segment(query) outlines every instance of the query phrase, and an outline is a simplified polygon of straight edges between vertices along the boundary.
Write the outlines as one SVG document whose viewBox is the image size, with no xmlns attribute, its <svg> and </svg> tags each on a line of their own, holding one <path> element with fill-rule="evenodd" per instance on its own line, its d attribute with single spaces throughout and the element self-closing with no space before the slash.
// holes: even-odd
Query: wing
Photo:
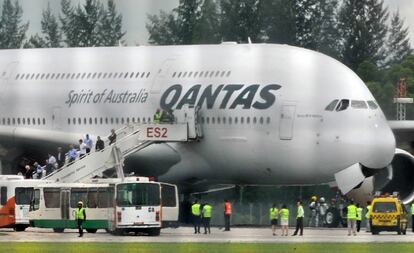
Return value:
<svg viewBox="0 0 414 253">
<path fill-rule="evenodd" d="M 398 147 L 406 150 L 410 150 L 413 149 L 414 145 L 414 121 L 410 120 L 406 120 L 404 121 L 388 121 L 389 125 L 393 131 L 396 139 L 397 145 Z"/>
</svg>

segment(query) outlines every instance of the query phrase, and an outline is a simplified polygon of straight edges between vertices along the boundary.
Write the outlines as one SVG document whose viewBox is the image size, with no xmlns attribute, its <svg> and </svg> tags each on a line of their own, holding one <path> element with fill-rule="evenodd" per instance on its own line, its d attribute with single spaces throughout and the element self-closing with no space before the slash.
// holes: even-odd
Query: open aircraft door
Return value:
<svg viewBox="0 0 414 253">
<path fill-rule="evenodd" d="M 169 79 L 170 71 L 170 70 L 173 65 L 175 61 L 175 59 L 171 58 L 167 59 L 161 64 L 161 65 L 157 72 L 153 81 L 152 87 L 150 92 L 152 93 L 150 94 L 159 94 L 161 90 L 162 87 L 165 87 L 165 82 Z"/>
<path fill-rule="evenodd" d="M 65 225 L 66 228 L 66 224 L 70 219 L 71 221 L 70 212 L 70 190 L 68 189 L 61 189 L 60 196 L 60 202 L 61 218 Z"/>
<path fill-rule="evenodd" d="M 18 62 L 11 62 L 2 70 L 0 78 L 0 102 L 4 103 L 5 98 L 6 94 L 9 94 L 8 91 L 11 85 L 10 81 L 11 81 L 13 73 L 14 73 L 18 65 Z"/>
<path fill-rule="evenodd" d="M 294 121 L 296 114 L 296 104 L 294 103 L 289 103 L 287 104 L 283 104 L 282 107 L 280 122 L 279 127 L 279 136 L 281 140 L 293 140 Z"/>
</svg>

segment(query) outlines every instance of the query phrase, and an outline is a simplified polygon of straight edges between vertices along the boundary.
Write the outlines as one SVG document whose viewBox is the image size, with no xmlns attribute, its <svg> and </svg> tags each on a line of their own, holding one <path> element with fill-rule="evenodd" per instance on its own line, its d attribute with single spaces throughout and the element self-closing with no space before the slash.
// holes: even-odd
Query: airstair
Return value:
<svg viewBox="0 0 414 253">
<path fill-rule="evenodd" d="M 124 126 L 116 131 L 117 139 L 115 143 L 109 145 L 108 137 L 103 139 L 106 145 L 104 149 L 100 151 L 94 152 L 93 151 L 82 158 L 77 158 L 74 162 L 67 164 L 42 179 L 58 182 L 81 182 L 96 177 L 102 177 L 104 172 L 111 169 L 115 169 L 118 178 L 124 178 L 123 169 L 124 159 L 130 155 L 135 153 L 155 143 L 176 142 L 189 142 L 202 139 L 202 132 L 199 124 L 197 120 L 198 108 L 189 107 L 176 113 L 174 122 L 165 123 L 135 123 Z"/>
</svg>

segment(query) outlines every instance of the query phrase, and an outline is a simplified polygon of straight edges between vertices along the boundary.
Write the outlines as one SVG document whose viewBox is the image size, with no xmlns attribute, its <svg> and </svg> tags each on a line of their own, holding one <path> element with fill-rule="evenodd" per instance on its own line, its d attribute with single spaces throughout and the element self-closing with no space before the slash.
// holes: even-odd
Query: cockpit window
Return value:
<svg viewBox="0 0 414 253">
<path fill-rule="evenodd" d="M 334 100 L 326 106 L 325 110 L 328 111 L 333 111 L 335 108 L 339 100 L 337 99 Z"/>
<path fill-rule="evenodd" d="M 351 103 L 351 107 L 357 109 L 367 109 L 368 107 L 366 103 L 364 102 L 366 101 L 356 100 L 352 100 Z"/>
<path fill-rule="evenodd" d="M 374 101 L 370 100 L 372 101 L 367 101 L 368 104 L 370 109 L 374 109 L 372 110 L 378 109 L 378 106 Z"/>
<path fill-rule="evenodd" d="M 336 111 L 341 111 L 346 110 L 349 106 L 349 100 L 347 99 L 342 99 L 339 103 L 336 108 Z"/>
</svg>

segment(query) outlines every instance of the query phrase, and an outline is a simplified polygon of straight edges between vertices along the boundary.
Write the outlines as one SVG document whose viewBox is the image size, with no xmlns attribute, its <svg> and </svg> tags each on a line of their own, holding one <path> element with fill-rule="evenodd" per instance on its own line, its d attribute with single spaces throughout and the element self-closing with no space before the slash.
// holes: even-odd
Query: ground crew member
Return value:
<svg viewBox="0 0 414 253">
<path fill-rule="evenodd" d="M 297 212 L 296 225 L 296 229 L 293 235 L 291 236 L 296 236 L 300 228 L 300 236 L 303 236 L 303 226 L 304 214 L 304 210 L 301 201 L 298 201 L 297 204 Z"/>
<path fill-rule="evenodd" d="M 362 216 L 363 208 L 360 207 L 359 204 L 356 205 L 357 209 L 357 221 L 356 219 L 357 227 L 357 232 L 361 231 L 360 230 L 360 228 L 362 220 Z"/>
<path fill-rule="evenodd" d="M 223 231 L 230 231 L 230 222 L 232 211 L 232 205 L 229 199 L 228 198 L 225 202 L 224 212 L 225 226 L 225 230 Z"/>
<path fill-rule="evenodd" d="M 367 205 L 366 209 L 367 209 L 365 216 L 366 220 L 366 232 L 371 232 L 370 227 L 370 218 L 372 206 L 371 207 L 371 202 L 369 201 L 367 201 Z"/>
<path fill-rule="evenodd" d="M 82 237 L 83 235 L 83 224 L 86 220 L 86 215 L 85 208 L 83 208 L 83 202 L 79 200 L 75 215 L 75 219 L 77 222 L 79 233 L 79 237 Z"/>
<path fill-rule="evenodd" d="M 194 230 L 194 234 L 200 233 L 200 229 L 201 215 L 201 206 L 198 202 L 198 200 L 195 200 L 191 208 L 192 212 L 193 222 Z"/>
<path fill-rule="evenodd" d="M 288 232 L 289 216 L 289 210 L 287 208 L 286 204 L 283 204 L 282 209 L 279 211 L 281 223 L 282 232 L 282 236 L 288 236 Z"/>
<path fill-rule="evenodd" d="M 155 114 L 154 115 L 154 123 L 158 123 L 156 124 L 160 123 L 161 117 L 161 110 L 159 109 L 157 109 Z"/>
<path fill-rule="evenodd" d="M 318 207 L 317 196 L 312 196 L 311 199 L 311 203 L 309 204 L 309 208 L 311 212 L 310 213 L 310 217 L 309 221 L 308 226 L 313 226 L 317 227 L 319 222 L 319 216 L 318 211 L 319 213 Z"/>
<path fill-rule="evenodd" d="M 354 236 L 356 235 L 356 229 L 355 231 L 356 226 L 357 214 L 357 208 L 354 203 L 352 199 L 347 207 L 347 220 L 348 232 L 348 236 L 351 236 L 351 230 Z"/>
<path fill-rule="evenodd" d="M 269 211 L 270 220 L 272 231 L 273 236 L 277 235 L 276 234 L 276 228 L 278 221 L 278 212 L 279 212 L 277 208 L 276 209 L 276 204 L 273 204 Z"/>
<path fill-rule="evenodd" d="M 207 230 L 209 235 L 211 233 L 210 228 L 210 223 L 212 215 L 212 206 L 208 203 L 206 202 L 203 207 L 202 210 L 203 221 L 204 229 L 204 234 L 207 234 Z"/>
<path fill-rule="evenodd" d="M 411 209 L 412 219 L 412 231 L 414 234 L 414 201 L 411 205 Z"/>
</svg>

